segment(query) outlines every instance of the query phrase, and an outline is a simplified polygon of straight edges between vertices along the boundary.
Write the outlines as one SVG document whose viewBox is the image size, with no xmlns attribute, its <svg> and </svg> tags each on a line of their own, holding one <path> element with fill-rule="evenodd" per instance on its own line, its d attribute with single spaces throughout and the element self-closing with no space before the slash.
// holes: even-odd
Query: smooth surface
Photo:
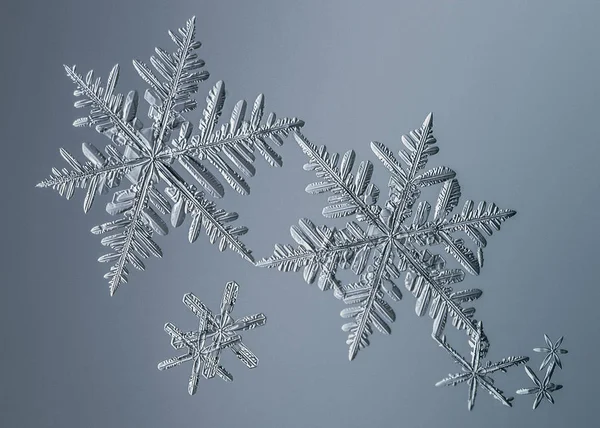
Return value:
<svg viewBox="0 0 600 428">
<path fill-rule="evenodd" d="M 593 426 L 594 412 L 598 290 L 596 270 L 600 146 L 597 133 L 600 61 L 596 46 L 600 5 L 595 1 L 465 2 L 440 2 L 254 1 L 58 1 L 13 2 L 2 4 L 2 162 L 4 246 L 2 264 L 4 292 L 0 301 L 2 328 L 0 391 L 0 427 L 194 427 L 329 427 L 396 426 L 418 427 Z M 480 287 L 485 293 L 475 305 L 491 342 L 489 359 L 496 360 L 509 355 L 529 355 L 536 370 L 544 357 L 531 350 L 544 345 L 543 332 L 555 339 L 564 335 L 563 369 L 553 379 L 565 387 L 554 393 L 555 405 L 544 402 L 532 412 L 532 396 L 517 396 L 511 410 L 481 392 L 473 412 L 467 412 L 467 387 L 437 388 L 433 385 L 458 367 L 429 337 L 431 320 L 414 316 L 414 299 L 408 295 L 394 307 L 398 316 L 389 337 L 374 333 L 371 346 L 349 363 L 339 312 L 345 305 L 303 282 L 300 275 L 255 268 L 230 251 L 222 254 L 203 237 L 190 245 L 183 229 L 158 240 L 166 256 L 149 261 L 146 272 L 135 272 L 111 299 L 103 275 L 106 267 L 95 261 L 105 250 L 89 229 L 108 218 L 102 206 L 110 197 L 100 198 L 89 214 L 82 213 L 82 192 L 68 202 L 49 190 L 33 187 L 60 163 L 59 146 L 77 153 L 82 142 L 106 143 L 94 130 L 74 128 L 73 85 L 64 74 L 63 63 L 106 76 L 115 62 L 121 64 L 120 91 L 146 88 L 131 66 L 131 59 L 147 60 L 155 46 L 172 49 L 166 30 L 182 26 L 193 15 L 197 16 L 197 38 L 204 44 L 199 53 L 211 75 L 198 94 L 199 103 L 217 80 L 224 79 L 228 87 L 227 113 L 238 99 L 252 100 L 263 91 L 268 111 L 305 120 L 304 135 L 333 151 L 357 150 L 358 158 L 376 162 L 375 181 L 386 194 L 387 173 L 368 149 L 372 139 L 399 150 L 400 135 L 418 127 L 427 113 L 433 110 L 440 151 L 434 162 L 456 170 L 465 198 L 492 201 L 518 212 L 489 241 L 481 276 L 464 280 L 463 287 Z M 248 370 L 230 354 L 222 359 L 235 381 L 204 380 L 193 398 L 186 393 L 189 370 L 183 368 L 160 372 L 155 365 L 174 353 L 162 328 L 166 321 L 191 330 L 195 323 L 181 303 L 181 295 L 191 291 L 210 307 L 217 307 L 226 281 L 238 281 L 243 298 L 235 305 L 240 314 L 264 312 L 270 323 L 244 339 L 261 361 L 256 369 Z M 326 200 L 303 192 L 314 177 L 301 169 L 306 160 L 292 137 L 281 150 L 285 168 L 273 169 L 259 159 L 250 197 L 228 192 L 220 206 L 240 213 L 240 223 L 251 228 L 244 240 L 258 259 L 271 254 L 275 242 L 291 242 L 288 228 L 302 216 L 326 224 L 320 213 Z M 520 366 L 497 378 L 496 385 L 507 392 L 532 386 Z"/>
</svg>

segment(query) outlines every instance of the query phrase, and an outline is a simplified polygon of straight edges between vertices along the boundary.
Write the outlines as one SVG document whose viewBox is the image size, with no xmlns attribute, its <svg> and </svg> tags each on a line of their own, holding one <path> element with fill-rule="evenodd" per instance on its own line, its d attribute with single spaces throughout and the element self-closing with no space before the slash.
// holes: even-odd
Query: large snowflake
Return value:
<svg viewBox="0 0 600 428">
<path fill-rule="evenodd" d="M 222 197 L 225 191 L 223 181 L 241 194 L 249 194 L 250 188 L 243 176 L 251 176 L 255 174 L 254 159 L 256 150 L 273 166 L 282 166 L 282 159 L 266 141 L 281 145 L 289 132 L 303 127 L 303 121 L 293 118 L 278 119 L 271 113 L 263 124 L 264 95 L 258 96 L 247 119 L 245 101 L 240 101 L 235 105 L 229 121 L 217 128 L 225 100 L 225 87 L 222 81 L 217 82 L 208 95 L 197 132 L 183 114 L 195 110 L 197 103 L 191 96 L 197 92 L 199 82 L 206 80 L 210 74 L 203 70 L 204 63 L 195 52 L 202 44 L 195 40 L 195 19 L 191 18 L 178 32 L 168 32 L 177 48 L 173 54 L 157 47 L 150 61 L 154 71 L 141 61 L 133 60 L 134 68 L 150 88 L 145 91 L 144 98 L 149 105 L 150 126 L 145 126 L 138 116 L 138 92 L 130 91 L 126 96 L 115 91 L 119 73 L 118 64 L 111 71 L 105 86 L 91 71 L 84 76 L 77 73 L 75 67 L 64 66 L 67 74 L 76 85 L 75 95 L 81 97 L 75 104 L 76 108 L 90 107 L 90 115 L 74 121 L 74 127 L 91 126 L 111 140 L 102 153 L 92 143 L 83 143 L 82 150 L 87 160 L 82 164 L 63 148 L 59 152 L 70 166 L 70 170 L 53 168 L 49 178 L 39 183 L 37 187 L 52 187 L 69 200 L 77 188 L 85 189 L 84 212 L 90 210 L 96 194 L 104 194 L 120 185 L 124 177 L 131 185 L 115 192 L 112 201 L 106 205 L 107 212 L 120 218 L 92 228 L 94 234 L 112 233 L 102 239 L 102 244 L 111 248 L 111 252 L 100 257 L 99 261 L 113 263 L 105 277 L 109 280 L 111 296 L 128 278 L 130 265 L 141 270 L 145 269 L 143 259 L 153 256 L 162 257 L 161 248 L 154 242 L 153 234 L 166 235 L 169 227 L 160 216 L 170 214 L 172 227 L 181 226 L 187 214 L 191 217 L 188 238 L 193 243 L 204 228 L 212 244 L 217 242 L 220 250 L 231 248 L 247 260 L 253 262 L 251 251 L 237 238 L 247 232 L 247 227 L 232 225 L 239 215 L 219 209 L 206 195 L 216 198 Z M 200 188 L 192 184 L 176 167 L 195 180 Z"/>
<path fill-rule="evenodd" d="M 198 329 L 190 332 L 184 333 L 171 323 L 166 323 L 164 329 L 172 337 L 171 344 L 175 349 L 187 348 L 187 354 L 165 360 L 158 364 L 158 370 L 165 370 L 189 361 L 193 362 L 188 391 L 191 396 L 196 393 L 200 374 L 207 379 L 213 378 L 216 374 L 226 381 L 233 381 L 233 376 L 219 364 L 222 349 L 229 349 L 249 368 L 255 368 L 258 364 L 258 359 L 254 354 L 241 340 L 240 332 L 265 325 L 267 317 L 261 313 L 234 320 L 231 316 L 237 297 L 239 286 L 236 282 L 227 282 L 220 307 L 220 314 L 215 316 L 193 293 L 184 294 L 183 302 L 199 319 Z"/>
<path fill-rule="evenodd" d="M 433 119 L 430 113 L 420 128 L 401 137 L 405 149 L 399 151 L 400 162 L 390 149 L 378 142 L 371 142 L 371 149 L 391 174 L 389 182 L 389 197 L 382 208 L 378 204 L 379 190 L 371 181 L 374 165 L 368 161 L 361 162 L 353 175 L 355 152 L 351 150 L 342 155 L 328 153 L 325 146 L 318 147 L 310 142 L 299 132 L 295 133 L 296 140 L 310 160 L 303 169 L 315 171 L 319 181 L 307 186 L 306 191 L 313 194 L 330 193 L 323 215 L 329 219 L 355 215 L 356 219 L 340 229 L 314 225 L 308 218 L 300 220 L 299 227 L 293 226 L 290 233 L 299 246 L 276 245 L 274 256 L 258 261 L 257 266 L 275 267 L 283 271 L 296 271 L 303 268 L 305 281 L 312 284 L 318 276 L 320 289 L 331 289 L 351 307 L 342 311 L 341 316 L 352 320 L 342 328 L 348 332 L 349 358 L 353 359 L 361 349 L 369 345 L 369 338 L 374 328 L 387 335 L 396 316 L 385 295 L 396 301 L 401 298 L 400 288 L 393 282 L 405 272 L 405 286 L 416 298 L 416 314 L 421 316 L 427 313 L 434 319 L 433 336 L 440 339 L 449 316 L 456 328 L 466 330 L 474 341 L 480 336 L 473 316 L 475 309 L 463 305 L 479 298 L 482 293 L 479 289 L 453 291 L 451 286 L 463 280 L 465 271 L 477 276 L 483 263 L 482 249 L 488 244 L 485 235 L 491 235 L 505 220 L 514 215 L 516 211 L 500 209 L 493 203 L 466 201 L 460 213 L 451 214 L 460 201 L 461 189 L 453 170 L 440 166 L 425 170 L 429 157 L 439 152 L 433 132 Z M 440 189 L 432 219 L 430 204 L 424 200 L 417 204 L 422 188 L 440 184 Z M 460 263 L 463 269 L 447 269 L 445 259 L 425 248 L 440 245 Z M 359 277 L 359 281 L 343 286 L 337 277 L 338 270 L 348 268 Z M 474 252 L 457 235 L 460 231 L 474 241 L 478 251 Z M 480 345 L 487 348 L 487 340 Z"/>
<path fill-rule="evenodd" d="M 465 272 L 478 276 L 483 263 L 483 249 L 487 243 L 487 236 L 500 229 L 500 224 L 515 214 L 513 210 L 500 209 L 494 203 L 466 201 L 461 211 L 453 214 L 461 196 L 461 190 L 454 171 L 444 165 L 425 170 L 430 156 L 438 152 L 437 141 L 433 134 L 433 117 L 429 113 L 421 127 L 402 137 L 403 149 L 398 152 L 399 161 L 390 149 L 378 142 L 371 142 L 371 149 L 391 174 L 389 182 L 389 197 L 383 206 L 378 205 L 379 190 L 371 181 L 374 168 L 370 161 L 362 161 L 353 173 L 356 154 L 352 149 L 341 156 L 309 142 L 298 130 L 294 136 L 309 160 L 304 169 L 317 172 L 318 181 L 307 186 L 306 191 L 313 194 L 329 193 L 328 204 L 322 211 L 326 218 L 356 217 L 356 221 L 351 221 L 341 228 L 318 226 L 308 219 L 301 219 L 298 226 L 292 226 L 291 234 L 298 246 L 276 244 L 273 256 L 259 261 L 256 265 L 287 271 L 303 270 L 306 283 L 317 282 L 322 291 L 330 289 L 349 306 L 340 315 L 351 320 L 341 328 L 348 333 L 349 359 L 354 359 L 359 351 L 368 346 L 374 329 L 389 335 L 396 313 L 386 299 L 397 301 L 403 296 L 395 281 L 404 273 L 404 285 L 416 298 L 416 313 L 420 316 L 427 314 L 433 319 L 432 337 L 467 370 L 459 381 L 470 379 L 471 390 L 468 408 L 472 407 L 477 386 L 484 387 L 505 404 L 510 405 L 510 400 L 504 397 L 501 391 L 493 388 L 488 374 L 525 362 L 528 357 L 511 357 L 496 364 L 479 365 L 489 348 L 489 342 L 480 322 L 474 319 L 475 309 L 466 304 L 479 298 L 483 292 L 478 289 L 454 291 L 453 285 L 464 280 Z M 456 328 L 467 332 L 471 346 L 476 348 L 470 363 L 447 344 L 444 331 L 449 318 Z M 439 184 L 440 188 L 432 217 L 430 203 L 419 200 L 423 188 Z M 460 264 L 461 268 L 448 268 L 442 255 L 430 252 L 430 248 L 441 245 Z M 358 281 L 344 285 L 338 277 L 341 269 L 349 269 L 358 277 Z M 475 243 L 476 251 L 468 247 L 458 233 L 463 233 Z"/>
</svg>

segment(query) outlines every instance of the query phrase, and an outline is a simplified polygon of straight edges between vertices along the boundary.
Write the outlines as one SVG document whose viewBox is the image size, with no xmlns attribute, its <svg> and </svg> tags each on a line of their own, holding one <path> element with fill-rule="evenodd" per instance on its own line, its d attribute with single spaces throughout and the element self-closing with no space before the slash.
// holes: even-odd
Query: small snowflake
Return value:
<svg viewBox="0 0 600 428">
<path fill-rule="evenodd" d="M 192 373 L 189 380 L 188 391 L 191 396 L 196 393 L 200 372 L 207 380 L 217 375 L 226 381 L 233 381 L 232 375 L 219 365 L 221 350 L 229 349 L 249 368 L 255 368 L 258 364 L 258 358 L 243 343 L 238 333 L 265 325 L 267 317 L 261 313 L 234 320 L 230 315 L 234 307 L 237 297 L 239 286 L 236 282 L 229 282 L 226 286 L 220 308 L 220 314 L 215 316 L 193 293 L 184 294 L 183 302 L 199 319 L 199 325 L 197 330 L 184 333 L 171 323 L 166 323 L 164 329 L 172 337 L 171 344 L 175 349 L 187 348 L 188 352 L 183 355 L 165 360 L 158 364 L 158 370 L 164 370 L 177 366 L 188 361 L 193 361 Z"/>
<path fill-rule="evenodd" d="M 555 364 L 562 369 L 562 363 L 560 359 L 559 354 L 565 354 L 569 352 L 565 349 L 559 349 L 562 343 L 564 338 L 562 336 L 553 344 L 548 335 L 544 334 L 544 337 L 547 347 L 534 348 L 534 352 L 546 353 L 548 354 L 544 359 L 539 369 L 542 370 L 548 365 Z"/>
<path fill-rule="evenodd" d="M 550 382 L 556 366 L 552 363 L 546 371 L 543 381 L 541 382 L 534 372 L 529 366 L 525 366 L 525 370 L 530 379 L 535 383 L 535 387 L 531 388 L 525 388 L 517 390 L 516 393 L 522 395 L 526 395 L 535 394 L 535 397 L 533 405 L 533 409 L 536 409 L 545 397 L 551 404 L 554 404 L 554 400 L 551 394 L 553 392 L 562 389 L 563 385 L 556 385 Z"/>
<path fill-rule="evenodd" d="M 508 357 L 494 363 L 488 361 L 484 365 L 482 361 L 488 350 L 481 347 L 486 343 L 483 331 L 482 323 L 478 321 L 477 330 L 478 332 L 476 340 L 470 342 L 472 349 L 470 362 L 468 361 L 442 339 L 437 339 L 438 343 L 450 353 L 458 364 L 462 366 L 462 373 L 452 374 L 440 381 L 436 383 L 436 386 L 454 386 L 460 383 L 467 381 L 469 385 L 468 409 L 471 411 L 474 405 L 478 387 L 480 386 L 486 390 L 495 398 L 500 401 L 505 405 L 511 407 L 512 398 L 505 397 L 503 391 L 494 386 L 494 381 L 489 375 L 497 371 L 505 372 L 510 367 L 525 363 L 530 359 L 527 357 Z"/>
</svg>

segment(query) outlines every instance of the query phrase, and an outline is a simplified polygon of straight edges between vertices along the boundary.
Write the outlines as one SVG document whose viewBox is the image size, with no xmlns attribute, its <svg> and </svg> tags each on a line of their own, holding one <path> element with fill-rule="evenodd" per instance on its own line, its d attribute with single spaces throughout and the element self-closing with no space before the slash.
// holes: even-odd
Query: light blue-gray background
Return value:
<svg viewBox="0 0 600 428">
<path fill-rule="evenodd" d="M 7 428 L 322 427 L 534 427 L 594 427 L 597 393 L 598 317 L 598 192 L 600 64 L 598 50 L 600 1 L 306 1 L 60 0 L 12 1 L 1 4 L 2 224 L 3 229 L 0 363 L 0 426 Z M 467 387 L 435 388 L 433 383 L 458 367 L 429 338 L 431 320 L 414 316 L 414 299 L 408 293 L 395 307 L 398 315 L 391 337 L 374 334 L 371 347 L 348 363 L 340 301 L 304 283 L 301 275 L 254 268 L 229 251 L 221 254 L 202 236 L 191 246 L 183 228 L 157 240 L 166 254 L 162 260 L 153 259 L 111 298 L 102 276 L 108 266 L 95 262 L 104 249 L 88 229 L 107 219 L 101 198 L 87 216 L 82 213 L 82 193 L 67 202 L 51 191 L 33 188 L 55 166 L 65 166 L 57 151 L 62 146 L 79 157 L 82 140 L 101 146 L 106 140 L 92 130 L 74 128 L 73 85 L 64 75 L 62 64 L 77 64 L 81 73 L 93 68 L 104 77 L 115 62 L 122 64 L 121 91 L 146 88 L 130 66 L 133 58 L 147 60 L 155 46 L 173 48 L 166 31 L 183 25 L 190 16 L 197 15 L 197 33 L 211 77 L 197 95 L 200 104 L 216 80 L 225 79 L 228 90 L 227 113 L 238 99 L 251 100 L 264 91 L 268 110 L 306 120 L 305 135 L 335 152 L 356 149 L 361 159 L 375 160 L 367 145 L 374 139 L 398 150 L 401 134 L 419 126 L 427 113 L 433 110 L 440 151 L 430 165 L 446 165 L 457 171 L 465 198 L 490 201 L 519 212 L 490 241 L 482 274 L 461 284 L 484 289 L 484 297 L 475 305 L 492 343 L 490 359 L 526 354 L 537 367 L 542 359 L 530 349 L 543 344 L 543 333 L 565 337 L 564 369 L 554 376 L 566 388 L 555 393 L 556 405 L 544 402 L 536 412 L 531 412 L 532 397 L 518 397 L 510 410 L 481 391 L 471 414 L 466 409 Z M 159 373 L 156 362 L 175 354 L 162 327 L 167 320 L 190 330 L 196 321 L 180 302 L 183 294 L 191 290 L 216 310 L 224 284 L 231 279 L 242 283 L 235 314 L 267 313 L 268 326 L 246 333 L 245 341 L 261 359 L 258 369 L 248 370 L 229 353 L 222 360 L 235 377 L 234 383 L 202 379 L 197 396 L 186 395 L 189 365 Z M 301 170 L 305 158 L 291 138 L 280 151 L 286 167 L 275 170 L 259 159 L 249 198 L 230 193 L 219 205 L 238 212 L 251 232 L 244 238 L 258 259 L 271 253 L 274 242 L 291 242 L 288 228 L 303 216 L 324 224 L 320 212 L 325 200 L 302 192 L 314 176 Z M 530 383 L 521 366 L 495 378 L 499 387 L 509 393 Z M 378 164 L 375 177 L 385 197 L 386 170 Z"/>
</svg>

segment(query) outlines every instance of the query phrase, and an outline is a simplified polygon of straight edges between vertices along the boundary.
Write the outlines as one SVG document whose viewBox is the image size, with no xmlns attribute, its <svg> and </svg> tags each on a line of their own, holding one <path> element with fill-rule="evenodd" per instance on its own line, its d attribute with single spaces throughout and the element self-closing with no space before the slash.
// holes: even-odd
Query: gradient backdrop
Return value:
<svg viewBox="0 0 600 428">
<path fill-rule="evenodd" d="M 301 1 L 69 0 L 3 1 L 1 33 L 3 236 L 0 363 L 0 426 L 4 428 L 127 428 L 204 427 L 208 428 L 403 427 L 593 427 L 598 397 L 598 246 L 600 145 L 597 130 L 600 89 L 600 56 L 597 48 L 600 1 Z M 339 312 L 345 305 L 303 281 L 302 276 L 253 267 L 231 252 L 220 253 L 204 236 L 190 245 L 183 227 L 158 240 L 165 258 L 148 261 L 146 273 L 135 272 L 111 299 L 103 275 L 108 266 L 95 262 L 104 249 L 89 228 L 108 219 L 102 197 L 87 216 L 82 213 L 82 192 L 67 202 L 53 191 L 33 187 L 55 167 L 66 167 L 57 150 L 63 146 L 79 157 L 83 140 L 102 147 L 106 140 L 92 130 L 72 128 L 71 123 L 81 112 L 73 109 L 73 87 L 61 65 L 76 63 L 82 73 L 92 68 L 105 78 L 114 63 L 122 64 L 120 91 L 147 88 L 131 67 L 133 57 L 147 61 L 155 46 L 173 49 L 166 30 L 181 27 L 190 16 L 197 15 L 197 36 L 203 43 L 200 53 L 212 75 L 197 94 L 200 105 L 215 81 L 225 79 L 229 95 L 225 109 L 228 115 L 237 100 L 265 93 L 267 110 L 306 120 L 304 135 L 336 152 L 355 149 L 360 159 L 375 160 L 368 143 L 377 139 L 398 151 L 401 135 L 419 126 L 429 111 L 433 111 L 440 152 L 430 165 L 446 165 L 458 172 L 464 199 L 485 199 L 519 212 L 490 240 L 481 276 L 468 278 L 462 285 L 484 289 L 484 296 L 475 306 L 491 341 L 490 359 L 496 360 L 509 355 L 530 355 L 536 368 L 543 357 L 530 349 L 543 344 L 543 333 L 565 337 L 564 369 L 554 376 L 565 388 L 555 393 L 556 405 L 545 402 L 533 413 L 532 396 L 517 397 L 511 410 L 480 391 L 474 412 L 467 412 L 467 387 L 435 388 L 434 383 L 458 367 L 430 338 L 431 319 L 415 317 L 412 295 L 394 306 L 398 315 L 390 337 L 375 333 L 371 345 L 350 364 Z M 155 367 L 159 361 L 175 354 L 162 327 L 167 320 L 187 330 L 196 327 L 196 320 L 180 301 L 184 293 L 192 291 L 213 309 L 218 308 L 224 284 L 231 279 L 242 284 L 235 314 L 267 313 L 268 326 L 245 333 L 244 340 L 260 359 L 260 367 L 249 371 L 228 352 L 222 360 L 236 381 L 201 380 L 197 396 L 187 396 L 188 365 L 161 373 Z M 240 222 L 251 229 L 245 240 L 258 259 L 271 253 L 275 242 L 292 243 L 288 228 L 303 216 L 324 224 L 320 212 L 326 199 L 303 193 L 314 176 L 301 170 L 305 158 L 291 137 L 281 150 L 286 167 L 275 170 L 259 159 L 250 197 L 228 193 L 219 206 L 240 213 Z M 498 386 L 509 393 L 531 384 L 521 366 L 495 378 Z M 376 162 L 375 180 L 386 196 L 387 171 Z M 463 335 L 452 343 L 467 353 Z M 196 123 L 201 111 L 190 116 Z"/>
</svg>

